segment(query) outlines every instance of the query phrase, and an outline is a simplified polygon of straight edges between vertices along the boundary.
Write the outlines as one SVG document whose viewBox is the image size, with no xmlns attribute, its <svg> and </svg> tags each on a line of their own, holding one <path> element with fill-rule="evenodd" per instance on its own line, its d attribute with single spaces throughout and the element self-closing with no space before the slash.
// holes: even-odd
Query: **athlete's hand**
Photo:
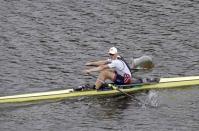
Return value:
<svg viewBox="0 0 199 131">
<path fill-rule="evenodd" d="M 90 75 L 90 70 L 83 70 L 83 73 L 88 75 L 89 73 Z"/>
<path fill-rule="evenodd" d="M 87 66 L 91 66 L 93 64 L 91 62 L 87 62 L 85 65 Z"/>
</svg>

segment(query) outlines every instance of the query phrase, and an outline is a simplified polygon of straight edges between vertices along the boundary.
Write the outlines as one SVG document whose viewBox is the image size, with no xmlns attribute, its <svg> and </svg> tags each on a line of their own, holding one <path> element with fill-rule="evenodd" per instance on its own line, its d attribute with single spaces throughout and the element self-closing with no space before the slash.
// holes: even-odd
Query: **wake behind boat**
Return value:
<svg viewBox="0 0 199 131">
<path fill-rule="evenodd" d="M 114 89 L 116 88 L 120 88 L 121 91 L 127 93 L 134 93 L 138 91 L 154 89 L 163 89 L 181 87 L 187 87 L 199 85 L 199 76 L 190 76 L 189 77 L 185 77 L 165 78 L 160 78 L 160 81 L 156 83 L 152 82 L 153 83 L 144 83 L 136 84 L 122 85 L 118 86 L 113 84 L 108 84 L 108 90 L 87 90 L 75 91 L 74 89 L 70 89 L 54 91 L 43 92 L 35 93 L 24 94 L 20 95 L 4 96 L 0 97 L 0 103 L 11 103 L 24 102 L 39 101 L 43 100 L 62 99 L 71 98 L 75 97 L 90 96 L 95 96 L 112 95 L 123 94 L 117 90 Z"/>
</svg>

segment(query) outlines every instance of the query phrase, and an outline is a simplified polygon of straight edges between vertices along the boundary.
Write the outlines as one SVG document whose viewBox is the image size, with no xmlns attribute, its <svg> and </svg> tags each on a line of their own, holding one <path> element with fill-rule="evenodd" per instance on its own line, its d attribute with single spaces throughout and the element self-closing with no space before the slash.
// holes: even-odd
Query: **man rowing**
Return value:
<svg viewBox="0 0 199 131">
<path fill-rule="evenodd" d="M 88 74 L 92 72 L 100 72 L 100 73 L 96 81 L 95 85 L 95 89 L 100 89 L 100 87 L 104 84 L 106 80 L 110 80 L 116 84 L 119 85 L 123 85 L 132 83 L 132 77 L 130 69 L 126 62 L 122 58 L 118 53 L 117 48 L 113 47 L 111 47 L 108 52 L 110 57 L 110 59 L 106 60 L 97 61 L 93 62 L 89 62 L 84 65 L 89 66 L 97 66 L 95 67 L 90 69 L 84 70 L 84 73 Z"/>
</svg>

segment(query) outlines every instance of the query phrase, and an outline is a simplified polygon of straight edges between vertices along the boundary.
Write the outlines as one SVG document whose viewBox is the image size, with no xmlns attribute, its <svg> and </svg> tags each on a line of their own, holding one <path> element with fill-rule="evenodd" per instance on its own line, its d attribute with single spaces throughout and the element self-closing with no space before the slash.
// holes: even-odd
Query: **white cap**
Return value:
<svg viewBox="0 0 199 131">
<path fill-rule="evenodd" d="M 117 54 L 117 48 L 116 47 L 112 47 L 110 48 L 108 53 L 111 54 Z"/>
</svg>

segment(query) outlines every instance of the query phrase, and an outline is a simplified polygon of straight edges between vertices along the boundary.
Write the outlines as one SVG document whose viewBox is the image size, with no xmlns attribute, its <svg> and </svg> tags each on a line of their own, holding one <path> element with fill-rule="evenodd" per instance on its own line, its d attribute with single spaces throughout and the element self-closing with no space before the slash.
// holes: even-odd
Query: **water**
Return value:
<svg viewBox="0 0 199 131">
<path fill-rule="evenodd" d="M 152 56 L 156 66 L 152 72 L 145 74 L 141 74 L 142 76 L 163 77 L 187 76 L 199 74 L 199 43 L 198 45 L 199 37 L 199 2 L 196 0 L 90 0 L 46 0 L 42 1 L 38 0 L 2 0 L 0 4 L 0 91 L 0 95 L 8 95 L 29 92 L 36 92 L 72 88 L 80 85 L 86 82 L 95 82 L 94 78 L 82 75 L 82 70 L 86 68 L 84 65 L 87 61 L 103 59 L 107 58 L 107 51 L 111 46 L 115 46 L 119 48 L 119 52 L 128 60 L 133 57 L 139 57 L 144 54 Z M 145 103 L 141 106 L 135 101 L 126 97 L 88 98 L 82 98 L 59 101 L 11 105 L 0 105 L 0 129 L 7 131 L 21 131 L 32 130 L 53 131 L 57 130 L 84 131 L 101 131 L 108 130 L 113 131 L 117 130 L 124 131 L 132 130 L 141 131 L 145 130 L 176 131 L 197 131 L 199 128 L 199 94 L 198 86 L 186 89 L 153 91 L 148 93 L 136 93 L 135 97 Z"/>
</svg>

